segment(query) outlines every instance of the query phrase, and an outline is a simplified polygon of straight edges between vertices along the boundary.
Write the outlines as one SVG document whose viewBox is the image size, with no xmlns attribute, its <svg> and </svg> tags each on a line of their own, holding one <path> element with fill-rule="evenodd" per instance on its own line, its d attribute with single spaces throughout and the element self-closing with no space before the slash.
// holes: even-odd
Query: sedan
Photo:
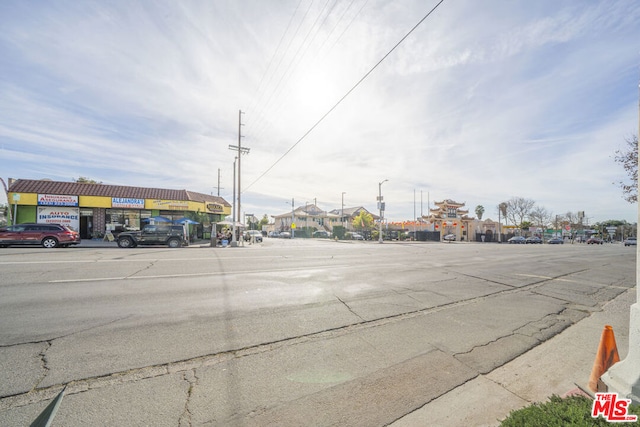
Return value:
<svg viewBox="0 0 640 427">
<path fill-rule="evenodd" d="M 589 244 L 598 244 L 602 245 L 603 244 L 603 240 L 600 238 L 596 237 L 592 237 L 588 239 L 586 243 Z"/>
<path fill-rule="evenodd" d="M 564 242 L 563 238 L 555 237 L 553 238 L 548 240 L 547 243 L 550 244 L 563 244 Z"/>
<path fill-rule="evenodd" d="M 637 245 L 637 238 L 635 237 L 629 237 L 624 241 L 624 245 L 626 246 L 635 245 L 633 246 Z"/>
<path fill-rule="evenodd" d="M 541 244 L 543 240 L 536 236 L 530 236 L 525 239 L 525 243 L 528 244 Z"/>
<path fill-rule="evenodd" d="M 448 234 L 443 237 L 444 240 L 449 242 L 457 240 L 455 234 Z"/>
<path fill-rule="evenodd" d="M 507 240 L 511 244 L 522 244 L 526 243 L 526 239 L 524 237 L 520 236 L 515 236 Z"/>
<path fill-rule="evenodd" d="M 263 242 L 263 236 L 261 232 L 257 230 L 249 230 L 244 233 L 244 237 L 245 241 L 248 241 L 253 240 L 254 242 L 261 243 Z"/>
</svg>

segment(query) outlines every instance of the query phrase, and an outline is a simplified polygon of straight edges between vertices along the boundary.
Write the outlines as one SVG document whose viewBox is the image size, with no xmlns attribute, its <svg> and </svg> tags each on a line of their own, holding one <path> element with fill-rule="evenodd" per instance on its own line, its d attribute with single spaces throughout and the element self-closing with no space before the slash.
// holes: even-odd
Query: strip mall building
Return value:
<svg viewBox="0 0 640 427">
<path fill-rule="evenodd" d="M 173 220 L 189 218 L 205 224 L 222 221 L 224 217 L 231 214 L 231 205 L 222 198 L 185 190 L 178 190 L 122 186 L 41 180 L 9 179 L 7 196 L 14 224 L 31 222 L 42 223 L 58 223 L 67 225 L 79 231 L 82 238 L 101 236 L 108 231 L 138 230 L 150 218 L 160 216 Z"/>
</svg>

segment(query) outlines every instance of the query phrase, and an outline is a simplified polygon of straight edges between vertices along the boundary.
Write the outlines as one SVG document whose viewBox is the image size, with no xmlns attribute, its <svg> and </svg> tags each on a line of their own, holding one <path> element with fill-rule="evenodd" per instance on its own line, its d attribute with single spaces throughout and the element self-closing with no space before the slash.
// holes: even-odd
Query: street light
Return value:
<svg viewBox="0 0 640 427">
<path fill-rule="evenodd" d="M 293 240 L 295 232 L 294 217 L 294 198 L 292 198 L 291 203 L 292 210 L 291 211 L 291 228 L 290 226 L 291 232 L 291 237 Z M 287 204 L 289 204 L 289 202 L 284 202 Z"/>
<path fill-rule="evenodd" d="M 341 224 L 343 228 L 345 227 L 344 224 L 344 196 L 346 193 L 347 192 L 342 192 L 342 202 L 341 219 Z"/>
<path fill-rule="evenodd" d="M 383 183 L 388 181 L 388 179 L 386 179 L 381 182 L 379 182 L 379 194 L 378 198 L 379 216 L 379 243 L 383 243 L 382 230 L 382 223 L 384 208 L 383 198 L 381 192 L 381 187 Z"/>
</svg>

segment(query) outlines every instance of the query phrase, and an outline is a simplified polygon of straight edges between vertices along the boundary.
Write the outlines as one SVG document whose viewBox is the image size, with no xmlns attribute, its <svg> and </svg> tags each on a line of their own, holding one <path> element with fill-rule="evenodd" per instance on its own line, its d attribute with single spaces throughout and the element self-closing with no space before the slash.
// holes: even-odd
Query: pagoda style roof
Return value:
<svg viewBox="0 0 640 427">
<path fill-rule="evenodd" d="M 450 199 L 446 199 L 441 202 L 434 202 L 434 204 L 438 206 L 442 206 L 446 205 L 447 206 L 458 207 L 462 207 L 466 205 L 466 203 L 461 203 L 454 201 Z"/>
</svg>

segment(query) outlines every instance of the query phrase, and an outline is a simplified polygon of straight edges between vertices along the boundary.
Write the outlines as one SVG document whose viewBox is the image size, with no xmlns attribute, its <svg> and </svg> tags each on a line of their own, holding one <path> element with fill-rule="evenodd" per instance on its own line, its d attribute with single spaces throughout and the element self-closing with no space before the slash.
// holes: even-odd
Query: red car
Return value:
<svg viewBox="0 0 640 427">
<path fill-rule="evenodd" d="M 64 247 L 79 244 L 81 240 L 78 232 L 64 225 L 58 224 L 48 224 L 24 223 L 0 228 L 0 247 L 6 247 L 10 245 L 40 245 L 45 248 Z"/>
</svg>

